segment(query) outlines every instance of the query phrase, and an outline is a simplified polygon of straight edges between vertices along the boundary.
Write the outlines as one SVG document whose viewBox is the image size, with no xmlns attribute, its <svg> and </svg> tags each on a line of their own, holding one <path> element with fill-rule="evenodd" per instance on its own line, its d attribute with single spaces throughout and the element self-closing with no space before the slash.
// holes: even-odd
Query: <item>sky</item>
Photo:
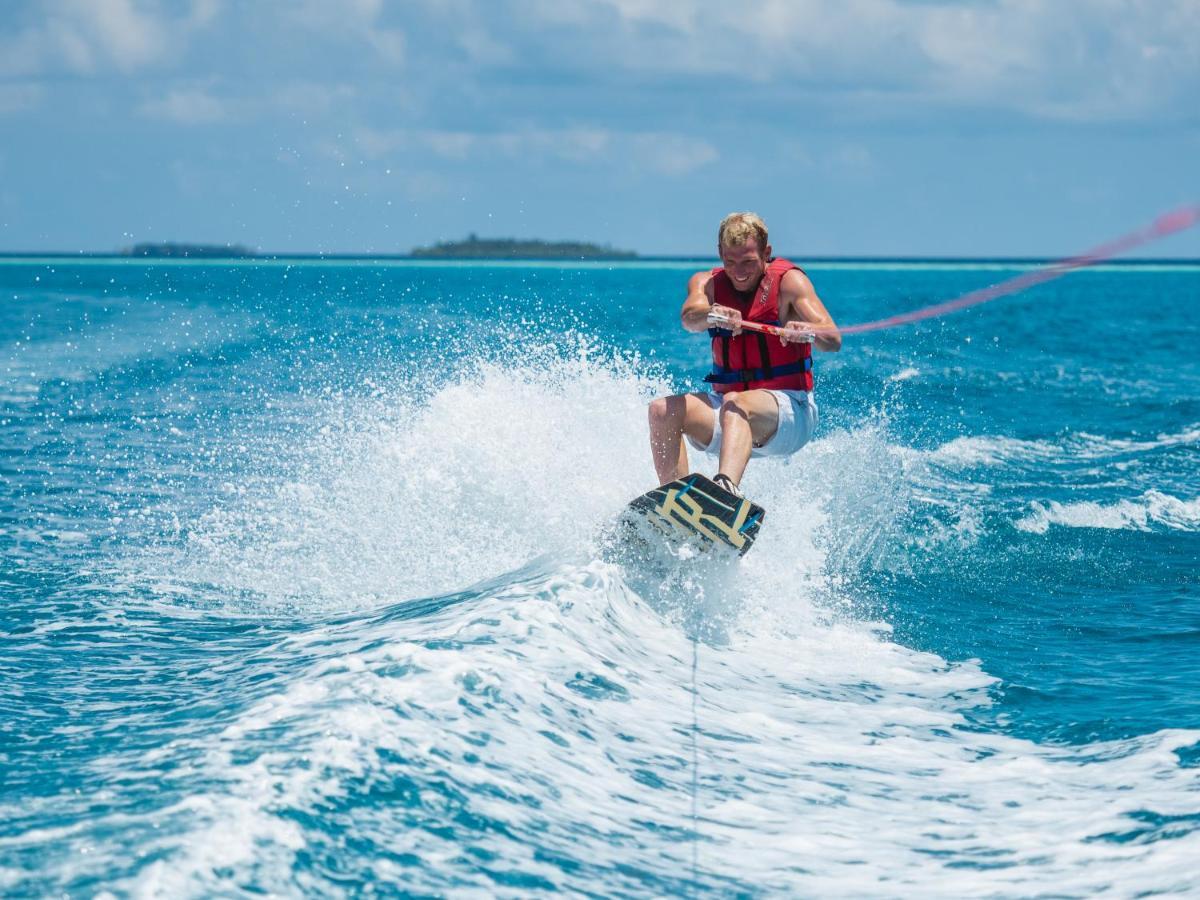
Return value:
<svg viewBox="0 0 1200 900">
<path fill-rule="evenodd" d="M 795 256 L 1057 256 L 1075 253 L 1147 223 L 1164 210 L 1200 201 L 1200 0 L 419 0 L 6 0 L 0 7 L 0 251 L 114 251 L 142 241 L 238 243 L 266 252 L 405 253 L 415 246 L 467 236 L 587 240 L 650 255 L 714 255 L 717 223 L 730 210 L 754 210 L 767 219 L 776 251 Z M 1200 258 L 1200 228 L 1139 251 L 1138 255 Z"/>
</svg>

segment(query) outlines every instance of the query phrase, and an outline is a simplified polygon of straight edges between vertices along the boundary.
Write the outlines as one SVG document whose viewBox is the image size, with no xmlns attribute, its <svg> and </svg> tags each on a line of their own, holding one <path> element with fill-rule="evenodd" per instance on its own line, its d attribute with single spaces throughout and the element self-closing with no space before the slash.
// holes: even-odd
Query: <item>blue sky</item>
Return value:
<svg viewBox="0 0 1200 900">
<path fill-rule="evenodd" d="M 240 242 L 266 251 L 399 252 L 436 240 L 481 235 L 593 240 L 649 254 L 709 254 L 719 217 L 734 209 L 755 209 L 768 220 L 776 249 L 797 255 L 1057 255 L 1075 252 L 1140 225 L 1168 208 L 1200 200 L 1200 0 L 690 0 L 7 0 L 0 29 L 0 250 L 112 250 L 140 241 Z M 1139 255 L 1200 256 L 1196 230 L 1164 241 Z"/>
</svg>

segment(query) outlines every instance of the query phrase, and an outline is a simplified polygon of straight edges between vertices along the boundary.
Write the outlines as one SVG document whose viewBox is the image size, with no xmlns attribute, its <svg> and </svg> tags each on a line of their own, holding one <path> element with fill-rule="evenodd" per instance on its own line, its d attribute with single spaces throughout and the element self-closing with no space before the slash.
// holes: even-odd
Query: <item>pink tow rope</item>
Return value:
<svg viewBox="0 0 1200 900">
<path fill-rule="evenodd" d="M 839 329 L 842 335 L 857 334 L 888 329 L 938 317 L 967 308 L 985 303 L 1058 278 L 1071 271 L 1101 262 L 1134 248 L 1192 227 L 1200 221 L 1200 205 L 1191 205 L 1161 215 L 1148 226 L 1092 249 L 1082 254 L 1053 263 L 1043 268 L 1011 278 L 993 286 L 973 291 L 952 300 L 885 318 L 852 325 Z M 742 329 L 776 335 L 783 333 L 780 327 L 750 322 L 741 322 Z M 816 334 L 835 333 L 832 329 L 820 329 Z"/>
</svg>

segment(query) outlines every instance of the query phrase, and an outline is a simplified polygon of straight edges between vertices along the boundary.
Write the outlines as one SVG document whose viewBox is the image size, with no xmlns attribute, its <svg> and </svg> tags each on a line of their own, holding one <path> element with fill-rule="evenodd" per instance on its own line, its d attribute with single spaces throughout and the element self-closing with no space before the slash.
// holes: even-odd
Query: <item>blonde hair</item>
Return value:
<svg viewBox="0 0 1200 900">
<path fill-rule="evenodd" d="M 766 225 L 757 214 L 750 212 L 737 212 L 727 215 L 721 222 L 718 232 L 718 248 L 740 247 L 752 240 L 757 241 L 760 251 L 765 251 L 768 245 L 768 233 Z"/>
</svg>

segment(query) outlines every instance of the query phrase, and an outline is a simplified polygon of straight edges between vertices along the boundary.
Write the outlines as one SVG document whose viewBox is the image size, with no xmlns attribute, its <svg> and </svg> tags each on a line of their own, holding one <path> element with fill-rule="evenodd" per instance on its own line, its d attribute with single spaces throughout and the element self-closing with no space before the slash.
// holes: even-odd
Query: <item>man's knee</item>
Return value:
<svg viewBox="0 0 1200 900">
<path fill-rule="evenodd" d="M 720 409 L 722 428 L 728 431 L 738 422 L 744 422 L 749 427 L 756 446 L 761 446 L 773 436 L 778 426 L 777 404 L 769 393 L 752 391 L 739 394 L 727 394 Z"/>
<path fill-rule="evenodd" d="M 723 420 L 731 416 L 747 419 L 748 413 L 745 402 L 741 399 L 741 395 L 737 393 L 731 393 L 724 396 L 720 409 L 720 414 Z"/>
</svg>

